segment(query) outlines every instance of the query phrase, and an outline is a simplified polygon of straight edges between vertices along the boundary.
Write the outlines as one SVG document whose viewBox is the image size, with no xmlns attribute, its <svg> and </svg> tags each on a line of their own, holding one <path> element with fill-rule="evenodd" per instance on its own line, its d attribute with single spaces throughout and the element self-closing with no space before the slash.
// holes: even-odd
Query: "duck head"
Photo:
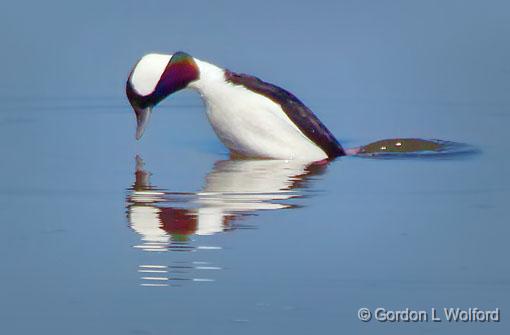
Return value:
<svg viewBox="0 0 510 335">
<path fill-rule="evenodd" d="M 154 106 L 171 94 L 187 87 L 189 83 L 199 79 L 199 69 L 194 59 L 189 54 L 182 52 L 177 52 L 173 55 L 153 54 L 148 54 L 140 59 L 131 72 L 126 84 L 126 93 L 129 101 L 135 112 L 137 121 L 136 138 L 137 140 L 141 138 Z"/>
</svg>

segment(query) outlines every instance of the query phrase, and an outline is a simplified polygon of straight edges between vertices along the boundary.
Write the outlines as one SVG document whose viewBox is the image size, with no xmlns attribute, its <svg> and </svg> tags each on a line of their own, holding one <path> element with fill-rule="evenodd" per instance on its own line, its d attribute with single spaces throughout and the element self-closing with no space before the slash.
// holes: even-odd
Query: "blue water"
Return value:
<svg viewBox="0 0 510 335">
<path fill-rule="evenodd" d="M 2 3 L 0 33 L 2 41 L 0 88 L 0 175 L 0 253 L 3 259 L 0 280 L 0 330 L 7 334 L 249 334 L 372 333 L 507 334 L 510 328 L 506 315 L 510 309 L 509 220 L 507 205 L 510 194 L 508 143 L 510 60 L 510 6 L 504 1 L 477 2 L 473 1 L 340 1 L 301 5 L 291 2 L 241 4 L 237 2 L 66 2 Z M 286 88 L 298 96 L 320 117 L 345 147 L 357 147 L 383 138 L 410 137 L 441 139 L 471 145 L 478 153 L 439 159 L 372 159 L 346 156 L 326 165 L 310 166 L 275 161 L 233 161 L 208 125 L 200 98 L 191 92 L 178 93 L 158 106 L 141 143 L 134 140 L 135 118 L 124 95 L 125 78 L 138 57 L 150 51 L 169 52 L 180 50 L 239 72 L 251 73 Z M 451 307 L 501 309 L 500 323 L 362 323 L 357 317 L 358 308 L 423 309 Z"/>
</svg>

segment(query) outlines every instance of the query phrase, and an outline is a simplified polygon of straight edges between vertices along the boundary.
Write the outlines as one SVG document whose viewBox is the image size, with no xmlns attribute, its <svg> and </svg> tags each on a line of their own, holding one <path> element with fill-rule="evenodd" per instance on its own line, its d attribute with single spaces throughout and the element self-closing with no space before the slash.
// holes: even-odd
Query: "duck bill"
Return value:
<svg viewBox="0 0 510 335">
<path fill-rule="evenodd" d="M 149 121 L 152 110 L 152 108 L 151 107 L 147 107 L 142 109 L 137 109 L 135 110 L 137 123 L 136 134 L 135 133 L 136 140 L 139 140 L 142 136 L 147 125 Z"/>
</svg>

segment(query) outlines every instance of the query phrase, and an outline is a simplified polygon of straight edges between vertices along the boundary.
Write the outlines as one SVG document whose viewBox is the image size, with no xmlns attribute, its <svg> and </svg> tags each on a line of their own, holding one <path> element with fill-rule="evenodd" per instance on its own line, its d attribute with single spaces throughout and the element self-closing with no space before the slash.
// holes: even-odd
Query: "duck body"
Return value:
<svg viewBox="0 0 510 335">
<path fill-rule="evenodd" d="M 242 79 L 248 82 L 265 84 L 269 88 L 279 89 L 277 87 L 263 82 L 254 77 L 234 73 L 204 62 L 197 61 L 201 75 L 200 79 L 190 84 L 190 88 L 195 89 L 201 96 L 206 106 L 208 118 L 215 132 L 222 142 L 233 152 L 239 155 L 249 157 L 281 159 L 312 160 L 320 160 L 328 158 L 328 154 L 320 147 L 305 135 L 302 131 L 284 111 L 282 105 L 272 100 L 270 96 L 258 93 L 240 83 Z"/>
<path fill-rule="evenodd" d="M 215 132 L 224 145 L 234 154 L 245 157 L 311 161 L 317 161 L 344 155 L 344 151 L 336 139 L 314 114 L 300 101 L 288 91 L 249 75 L 235 73 L 195 58 L 191 58 L 194 69 L 198 74 L 194 80 L 190 80 L 185 86 L 198 92 L 205 104 L 207 116 Z M 137 73 L 139 65 L 136 66 L 128 81 L 128 85 L 141 87 L 140 91 L 151 94 L 150 86 L 155 85 L 154 91 L 158 91 L 159 83 L 151 84 L 149 79 L 144 82 L 142 88 L 140 83 L 143 74 L 146 78 L 157 77 L 146 72 L 158 72 L 159 64 L 170 64 L 161 72 L 159 81 L 164 80 L 165 73 L 170 68 L 174 55 L 150 55 L 153 61 L 144 61 L 152 65 L 150 70 L 145 66 L 145 73 Z M 143 57 L 139 64 L 144 62 Z"/>
<path fill-rule="evenodd" d="M 291 93 L 275 85 L 263 81 L 253 76 L 233 72 L 193 57 L 183 52 L 177 52 L 171 55 L 157 54 L 147 54 L 140 59 L 131 71 L 126 84 L 126 94 L 135 113 L 137 122 L 136 139 L 140 139 L 149 120 L 153 107 L 173 93 L 188 88 L 196 90 L 202 98 L 207 110 L 207 116 L 214 130 L 219 138 L 237 158 L 263 158 L 309 162 L 328 160 L 345 155 L 367 157 L 395 158 L 416 157 L 432 154 L 446 156 L 477 153 L 477 150 L 464 144 L 441 140 L 429 140 L 413 138 L 401 138 L 381 140 L 359 147 L 344 149 L 331 133 L 310 109 Z"/>
</svg>

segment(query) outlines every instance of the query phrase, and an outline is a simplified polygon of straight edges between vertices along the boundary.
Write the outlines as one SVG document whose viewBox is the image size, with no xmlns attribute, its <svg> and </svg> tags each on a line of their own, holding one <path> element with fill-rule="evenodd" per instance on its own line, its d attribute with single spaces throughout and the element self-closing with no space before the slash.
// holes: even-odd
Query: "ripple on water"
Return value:
<svg viewBox="0 0 510 335">
<path fill-rule="evenodd" d="M 303 197 L 310 177 L 319 175 L 325 171 L 326 164 L 271 160 L 227 160 L 216 162 L 212 170 L 205 178 L 202 190 L 198 192 L 173 192 L 152 185 L 150 181 L 151 172 L 146 171 L 141 157 L 136 157 L 135 181 L 128 191 L 126 202 L 127 217 L 129 225 L 140 237 L 140 242 L 132 247 L 144 252 L 159 254 L 167 252 L 174 252 L 190 256 L 191 260 L 178 263 L 140 265 L 138 271 L 142 276 L 142 286 L 175 286 L 182 282 L 209 282 L 215 280 L 201 273 L 222 269 L 222 266 L 202 260 L 205 253 L 223 250 L 222 246 L 205 243 L 201 237 L 234 230 L 255 229 L 254 225 L 245 222 L 247 217 L 255 215 L 260 211 L 298 208 L 294 200 Z"/>
</svg>

